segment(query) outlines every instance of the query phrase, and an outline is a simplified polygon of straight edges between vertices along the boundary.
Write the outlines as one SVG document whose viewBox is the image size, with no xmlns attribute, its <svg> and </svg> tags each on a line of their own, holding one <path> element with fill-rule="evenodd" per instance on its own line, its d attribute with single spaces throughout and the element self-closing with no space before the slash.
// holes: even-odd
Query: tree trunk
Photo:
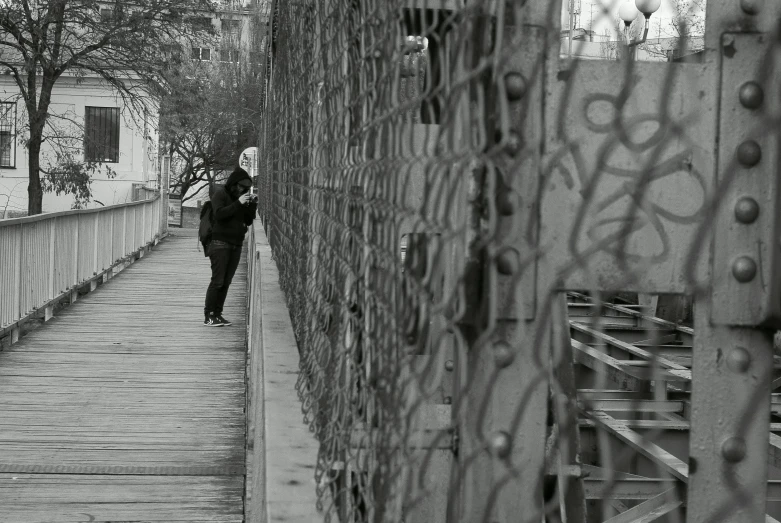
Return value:
<svg viewBox="0 0 781 523">
<path fill-rule="evenodd" d="M 40 162 L 41 138 L 40 131 L 36 137 L 34 129 L 31 125 L 31 135 L 28 150 L 29 150 L 28 171 L 29 175 L 28 196 L 28 215 L 32 215 L 42 214 L 42 202 L 43 194 L 40 177 Z"/>
<path fill-rule="evenodd" d="M 28 118 L 30 130 L 28 149 L 29 153 L 29 164 L 28 171 L 29 175 L 28 196 L 28 215 L 42 214 L 42 202 L 43 194 L 40 177 L 40 155 L 44 131 L 48 115 L 48 110 L 54 85 L 56 79 L 51 72 L 45 72 L 42 78 L 38 106 L 36 107 L 34 97 L 27 101 Z M 28 77 L 28 92 L 34 92 L 36 76 Z"/>
</svg>

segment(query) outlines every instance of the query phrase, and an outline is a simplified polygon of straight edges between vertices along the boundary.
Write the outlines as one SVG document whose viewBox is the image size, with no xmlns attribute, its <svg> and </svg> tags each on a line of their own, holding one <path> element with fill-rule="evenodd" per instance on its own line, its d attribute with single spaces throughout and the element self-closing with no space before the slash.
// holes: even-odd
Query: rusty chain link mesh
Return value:
<svg viewBox="0 0 781 523">
<path fill-rule="evenodd" d="M 739 155 L 716 156 L 719 96 L 716 66 L 722 58 L 718 35 L 695 64 L 570 60 L 559 56 L 560 2 L 439 2 L 383 0 L 277 1 L 273 7 L 260 171 L 261 206 L 301 353 L 300 393 L 305 418 L 321 444 L 315 476 L 325 521 L 502 521 L 603 521 L 622 513 L 624 521 L 750 521 L 735 515 L 753 513 L 765 475 L 752 484 L 729 466 L 767 469 L 767 449 L 750 442 L 767 440 L 773 360 L 769 336 L 741 320 L 724 327 L 696 326 L 708 344 L 734 336 L 746 344 L 753 371 L 750 385 L 714 370 L 711 350 L 699 350 L 684 313 L 668 322 L 643 315 L 636 302 L 657 293 L 687 293 L 695 299 L 695 318 L 716 318 L 722 309 L 710 292 L 725 292 L 722 274 L 711 276 L 711 237 L 719 238 L 745 164 Z M 778 42 L 740 40 L 733 51 L 752 45 L 762 52 L 747 69 L 759 85 L 778 85 Z M 766 109 L 749 124 L 736 115 L 735 130 L 777 146 L 779 104 L 776 95 L 767 95 Z M 707 402 L 690 396 L 699 387 L 710 400 L 723 432 L 711 432 Z M 686 486 L 696 466 L 710 476 L 696 488 Z M 701 492 L 725 484 L 728 494 L 707 500 Z M 668 56 L 686 56 L 685 40 Z M 576 40 L 575 55 L 589 46 Z M 769 502 L 768 514 L 778 512 L 778 503 Z"/>
</svg>

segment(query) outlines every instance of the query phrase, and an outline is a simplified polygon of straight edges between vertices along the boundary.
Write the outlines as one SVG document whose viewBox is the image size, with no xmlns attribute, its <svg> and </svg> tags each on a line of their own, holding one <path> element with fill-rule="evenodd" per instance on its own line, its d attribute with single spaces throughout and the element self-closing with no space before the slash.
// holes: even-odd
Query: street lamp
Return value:
<svg viewBox="0 0 781 523">
<path fill-rule="evenodd" d="M 625 25 L 624 29 L 627 48 L 632 48 L 632 52 L 630 56 L 634 55 L 635 48 L 646 41 L 650 25 L 649 21 L 651 16 L 660 8 L 661 0 L 627 0 L 619 7 L 619 16 Z M 629 28 L 637 16 L 638 13 L 642 13 L 645 18 L 644 31 L 641 39 L 630 39 Z"/>
</svg>

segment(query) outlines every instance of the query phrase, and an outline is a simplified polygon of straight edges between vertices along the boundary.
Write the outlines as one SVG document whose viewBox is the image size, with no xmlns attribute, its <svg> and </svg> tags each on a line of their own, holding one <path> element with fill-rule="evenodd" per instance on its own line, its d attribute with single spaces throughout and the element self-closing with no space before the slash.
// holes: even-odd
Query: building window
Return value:
<svg viewBox="0 0 781 523">
<path fill-rule="evenodd" d="M 15 167 L 15 156 L 16 118 L 16 102 L 4 102 L 0 104 L 0 167 Z"/>
<path fill-rule="evenodd" d="M 240 31 L 240 27 L 241 21 L 239 20 L 221 19 L 221 28 L 223 43 L 229 42 L 233 44 L 238 44 Z"/>
<path fill-rule="evenodd" d="M 196 60 L 207 61 L 211 60 L 211 49 L 207 48 L 193 47 L 192 50 L 192 60 Z"/>
<path fill-rule="evenodd" d="M 212 28 L 212 20 L 208 17 L 198 16 L 191 19 L 192 26 L 195 31 L 210 31 Z"/>
<path fill-rule="evenodd" d="M 103 107 L 85 107 L 85 160 L 89 162 L 117 163 L 119 158 L 119 108 Z"/>
<path fill-rule="evenodd" d="M 220 61 L 225 62 L 232 62 L 237 63 L 239 60 L 239 51 L 235 49 L 221 49 L 220 52 Z"/>
</svg>

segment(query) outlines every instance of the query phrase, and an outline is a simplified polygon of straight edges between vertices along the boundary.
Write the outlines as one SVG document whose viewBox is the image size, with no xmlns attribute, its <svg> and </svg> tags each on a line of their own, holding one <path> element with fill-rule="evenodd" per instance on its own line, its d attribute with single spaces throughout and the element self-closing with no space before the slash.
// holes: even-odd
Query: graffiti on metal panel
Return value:
<svg viewBox="0 0 781 523">
<path fill-rule="evenodd" d="M 589 245 L 588 252 L 594 253 L 597 245 L 599 251 L 627 261 L 644 261 L 659 262 L 668 259 L 672 246 L 668 230 L 669 224 L 696 224 L 702 219 L 707 196 L 707 181 L 693 162 L 695 144 L 685 135 L 685 129 L 694 116 L 683 116 L 676 121 L 651 113 L 627 116 L 619 110 L 619 96 L 595 92 L 584 99 L 583 108 L 587 129 L 590 134 L 588 139 L 572 140 L 551 155 L 547 188 L 554 191 L 556 178 L 583 201 L 573 228 L 573 255 L 585 256 L 583 245 Z M 636 253 L 631 250 L 632 240 L 636 237 L 654 245 L 653 252 Z M 697 195 L 694 199 L 682 200 L 669 192 L 669 186 L 688 186 L 687 195 Z M 593 150 L 595 146 L 599 152 L 597 163 L 591 170 L 583 149 Z M 595 114 L 600 114 L 601 120 L 596 119 Z"/>
</svg>

